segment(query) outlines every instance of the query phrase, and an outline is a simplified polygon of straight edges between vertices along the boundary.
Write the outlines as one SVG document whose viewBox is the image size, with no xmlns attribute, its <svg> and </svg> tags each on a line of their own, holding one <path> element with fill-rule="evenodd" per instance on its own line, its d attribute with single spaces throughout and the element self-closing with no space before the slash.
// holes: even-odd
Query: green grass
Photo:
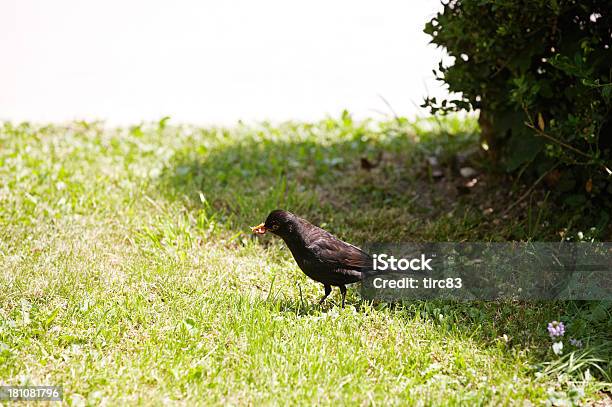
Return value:
<svg viewBox="0 0 612 407">
<path fill-rule="evenodd" d="M 541 192 L 522 203 L 509 216 L 501 213 L 523 186 L 484 176 L 469 194 L 459 194 L 456 186 L 465 181 L 450 174 L 436 183 L 425 159 L 434 154 L 449 168 L 456 154 L 476 142 L 476 123 L 459 119 L 355 123 L 346 115 L 312 124 L 238 126 L 232 129 L 168 126 L 166 122 L 123 129 L 108 128 L 99 123 L 74 123 L 49 127 L 3 124 L 0 134 L 0 383 L 62 385 L 69 404 L 158 404 L 169 401 L 190 404 L 464 404 L 502 405 L 598 399 L 610 376 L 610 304 L 422 301 L 402 304 L 369 304 L 360 300 L 356 287 L 349 290 L 347 309 L 340 309 L 337 289 L 323 307 L 314 306 L 323 288 L 302 274 L 279 239 L 253 237 L 247 227 L 261 222 L 270 210 L 281 207 L 295 212 L 352 242 L 558 240 L 560 229 L 568 236 L 589 228 L 578 223 L 564 224 Z M 584 339 L 586 346 L 560 359 L 552 354 L 545 326 L 552 319 L 566 321 L 569 335 Z M 382 164 L 370 171 L 359 168 L 362 156 L 374 161 L 382 150 Z"/>
</svg>

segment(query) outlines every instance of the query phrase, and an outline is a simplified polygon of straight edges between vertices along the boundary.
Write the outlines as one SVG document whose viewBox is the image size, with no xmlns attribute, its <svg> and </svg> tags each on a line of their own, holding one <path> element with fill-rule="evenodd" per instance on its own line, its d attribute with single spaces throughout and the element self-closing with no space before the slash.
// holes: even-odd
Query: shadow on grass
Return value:
<svg viewBox="0 0 612 407">
<path fill-rule="evenodd" d="M 169 200 L 187 198 L 191 209 L 203 208 L 224 228 L 232 232 L 248 231 L 248 226 L 261 222 L 271 210 L 279 208 L 289 210 L 349 240 L 360 242 L 503 240 L 533 237 L 534 233 L 524 226 L 524 215 L 500 222 L 501 213 L 508 200 L 510 185 L 494 188 L 483 174 L 469 189 L 464 185 L 469 181 L 458 175 L 452 160 L 475 136 L 463 135 L 441 148 L 436 144 L 416 143 L 413 135 L 398 132 L 392 136 L 368 138 L 359 133 L 331 140 L 299 137 L 295 139 L 272 140 L 251 136 L 211 148 L 200 148 L 178 151 L 171 166 L 162 173 L 159 193 Z M 427 157 L 439 156 L 444 176 L 440 179 L 433 179 Z M 362 159 L 375 166 L 370 169 L 363 169 Z"/>
</svg>

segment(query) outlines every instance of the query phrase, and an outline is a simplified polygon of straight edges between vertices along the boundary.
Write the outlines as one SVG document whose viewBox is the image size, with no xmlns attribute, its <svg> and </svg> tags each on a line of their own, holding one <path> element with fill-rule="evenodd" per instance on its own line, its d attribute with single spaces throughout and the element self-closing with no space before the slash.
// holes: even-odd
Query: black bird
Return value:
<svg viewBox="0 0 612 407">
<path fill-rule="evenodd" d="M 321 305 L 331 292 L 331 286 L 338 286 L 342 295 L 342 308 L 345 304 L 346 285 L 360 281 L 365 276 L 365 272 L 372 270 L 373 265 L 371 256 L 357 247 L 343 241 L 337 238 L 328 232 L 287 211 L 281 210 L 274 210 L 268 216 L 265 222 L 257 226 L 251 228 L 254 234 L 264 234 L 268 231 L 282 238 L 286 243 L 299 267 L 307 276 L 324 285 L 325 293 L 319 302 Z"/>
</svg>

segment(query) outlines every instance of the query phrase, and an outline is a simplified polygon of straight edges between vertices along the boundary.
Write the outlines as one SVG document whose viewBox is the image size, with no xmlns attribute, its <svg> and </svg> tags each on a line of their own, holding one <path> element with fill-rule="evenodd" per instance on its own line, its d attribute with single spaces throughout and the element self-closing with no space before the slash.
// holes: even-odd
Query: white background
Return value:
<svg viewBox="0 0 612 407">
<path fill-rule="evenodd" d="M 319 119 L 328 114 L 337 116 L 345 107 L 358 117 L 382 118 L 391 112 L 378 95 L 384 96 L 399 115 L 426 114 L 417 107 L 425 95 L 442 95 L 446 93 L 431 73 L 444 53 L 429 44 L 429 37 L 422 32 L 424 25 L 441 7 L 438 0 L 412 1 L 311 0 L 307 1 L 255 0 L 186 0 L 164 1 L 142 0 L 0 0 L 0 120 L 61 121 L 76 119 L 104 119 L 112 123 L 131 123 L 171 116 L 173 122 L 210 123 L 228 124 L 240 119 L 247 121 L 260 120 Z"/>
</svg>

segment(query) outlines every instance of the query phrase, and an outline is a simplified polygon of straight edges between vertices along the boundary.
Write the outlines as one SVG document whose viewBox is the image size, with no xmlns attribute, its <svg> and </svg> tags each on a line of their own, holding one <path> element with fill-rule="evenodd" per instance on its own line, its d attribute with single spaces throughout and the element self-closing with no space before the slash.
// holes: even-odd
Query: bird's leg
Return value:
<svg viewBox="0 0 612 407">
<path fill-rule="evenodd" d="M 324 296 L 320 299 L 319 304 L 320 306 L 330 294 L 332 290 L 331 286 L 329 285 L 324 285 L 325 292 Z"/>
<path fill-rule="evenodd" d="M 340 285 L 339 288 L 341 292 L 342 296 L 342 308 L 346 307 L 345 306 L 345 299 L 347 291 L 346 286 L 344 285 Z"/>
</svg>

